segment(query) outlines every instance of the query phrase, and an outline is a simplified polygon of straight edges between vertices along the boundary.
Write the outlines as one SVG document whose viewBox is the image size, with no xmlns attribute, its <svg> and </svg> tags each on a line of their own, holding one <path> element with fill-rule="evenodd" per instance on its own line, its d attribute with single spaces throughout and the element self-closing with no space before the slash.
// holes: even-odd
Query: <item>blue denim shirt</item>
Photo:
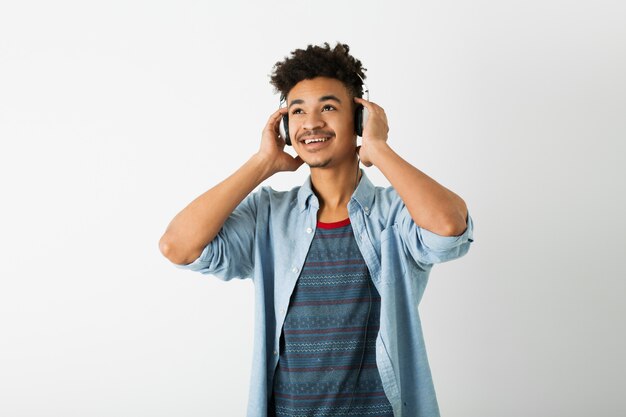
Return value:
<svg viewBox="0 0 626 417">
<path fill-rule="evenodd" d="M 466 231 L 461 236 L 443 237 L 415 225 L 404 203 L 393 188 L 375 187 L 364 174 L 348 205 L 349 216 L 357 242 L 381 298 L 380 329 L 376 341 L 376 360 L 384 390 L 393 408 L 395 417 L 431 417 L 440 416 L 426 352 L 418 309 L 433 264 L 458 258 L 467 252 L 472 241 L 473 222 L 468 214 Z M 267 404 L 271 394 L 274 371 L 278 363 L 280 335 L 291 297 L 315 233 L 319 203 L 312 190 L 310 177 L 303 186 L 282 193 L 265 186 L 246 197 L 228 218 L 216 238 L 206 246 L 200 256 L 192 264 L 178 266 L 228 280 L 234 278 L 250 278 L 254 281 L 255 301 L 255 332 L 247 417 L 267 417 Z"/>
</svg>

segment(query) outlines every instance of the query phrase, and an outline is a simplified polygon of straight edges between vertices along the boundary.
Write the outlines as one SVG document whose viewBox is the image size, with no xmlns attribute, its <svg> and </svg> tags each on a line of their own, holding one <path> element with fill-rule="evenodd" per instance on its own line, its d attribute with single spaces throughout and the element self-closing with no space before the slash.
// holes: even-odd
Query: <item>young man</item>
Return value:
<svg viewBox="0 0 626 417">
<path fill-rule="evenodd" d="M 463 200 L 397 155 L 387 143 L 388 124 L 383 108 L 361 98 L 364 75 L 361 63 L 349 54 L 348 45 L 323 45 L 293 51 L 291 56 L 275 65 L 271 82 L 286 100 L 286 106 L 273 113 L 264 128 L 259 150 L 231 176 L 194 200 L 172 220 L 160 242 L 160 249 L 167 258 L 179 266 L 225 279 L 252 278 L 255 288 L 255 342 L 248 410 L 248 417 L 285 416 L 379 416 L 430 417 L 439 415 L 417 308 L 433 265 L 465 255 L 472 240 L 472 221 Z M 304 185 L 283 193 L 267 187 L 252 191 L 275 172 L 294 171 L 305 162 L 310 168 L 310 176 Z M 359 166 L 359 160 L 366 166 L 376 166 L 393 186 L 389 188 L 374 187 Z M 369 113 L 362 131 L 362 145 L 358 148 L 355 124 L 361 104 Z M 286 114 L 287 138 L 279 136 L 279 126 Z M 286 138 L 294 147 L 296 158 L 284 152 Z"/>
</svg>

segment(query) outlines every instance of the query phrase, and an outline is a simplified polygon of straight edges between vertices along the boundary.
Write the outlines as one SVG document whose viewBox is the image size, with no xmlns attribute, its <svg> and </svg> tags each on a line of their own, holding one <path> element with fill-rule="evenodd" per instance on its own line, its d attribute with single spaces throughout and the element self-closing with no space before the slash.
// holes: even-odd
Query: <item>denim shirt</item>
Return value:
<svg viewBox="0 0 626 417">
<path fill-rule="evenodd" d="M 439 410 L 427 357 L 418 309 L 433 264 L 458 258 L 467 252 L 472 241 L 473 223 L 468 214 L 466 231 L 460 236 L 444 237 L 417 226 L 394 188 L 375 187 L 364 173 L 347 206 L 356 241 L 368 267 L 373 282 L 381 296 L 380 329 L 376 341 L 376 361 L 385 392 L 393 408 L 395 417 L 439 417 Z M 215 239 L 206 246 L 200 256 L 190 264 L 177 266 L 228 280 L 235 278 L 250 278 L 254 281 L 255 303 L 255 333 L 247 417 L 267 417 L 267 405 L 272 391 L 274 371 L 278 363 L 281 332 L 291 297 L 315 233 L 319 203 L 312 190 L 310 176 L 303 186 L 281 192 L 265 187 L 247 196 L 228 218 Z"/>
</svg>

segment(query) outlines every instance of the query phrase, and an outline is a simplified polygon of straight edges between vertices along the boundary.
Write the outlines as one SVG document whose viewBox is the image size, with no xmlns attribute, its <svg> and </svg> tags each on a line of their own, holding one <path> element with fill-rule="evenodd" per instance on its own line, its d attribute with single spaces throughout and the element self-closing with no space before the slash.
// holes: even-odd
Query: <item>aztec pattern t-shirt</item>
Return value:
<svg viewBox="0 0 626 417">
<path fill-rule="evenodd" d="M 275 372 L 273 391 L 269 406 L 269 415 L 278 417 L 335 416 L 393 417 L 392 408 L 384 392 L 376 363 L 375 344 L 380 322 L 380 296 L 372 282 L 366 265 L 357 245 L 349 219 L 334 223 L 319 223 L 303 268 L 291 298 L 281 335 L 279 363 Z"/>
</svg>

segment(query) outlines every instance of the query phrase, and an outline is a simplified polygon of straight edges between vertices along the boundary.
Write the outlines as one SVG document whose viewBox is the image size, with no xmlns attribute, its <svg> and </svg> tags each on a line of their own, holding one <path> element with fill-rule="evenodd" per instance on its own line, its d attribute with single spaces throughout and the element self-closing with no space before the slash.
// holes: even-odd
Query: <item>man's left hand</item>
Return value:
<svg viewBox="0 0 626 417">
<path fill-rule="evenodd" d="M 374 161 L 376 152 L 381 146 L 387 146 L 387 141 L 389 129 L 386 115 L 384 109 L 375 103 L 359 98 L 354 97 L 354 101 L 358 104 L 362 104 L 369 113 L 368 118 L 363 128 L 362 145 L 357 148 L 357 152 L 362 163 L 367 167 L 375 165 Z"/>
</svg>

